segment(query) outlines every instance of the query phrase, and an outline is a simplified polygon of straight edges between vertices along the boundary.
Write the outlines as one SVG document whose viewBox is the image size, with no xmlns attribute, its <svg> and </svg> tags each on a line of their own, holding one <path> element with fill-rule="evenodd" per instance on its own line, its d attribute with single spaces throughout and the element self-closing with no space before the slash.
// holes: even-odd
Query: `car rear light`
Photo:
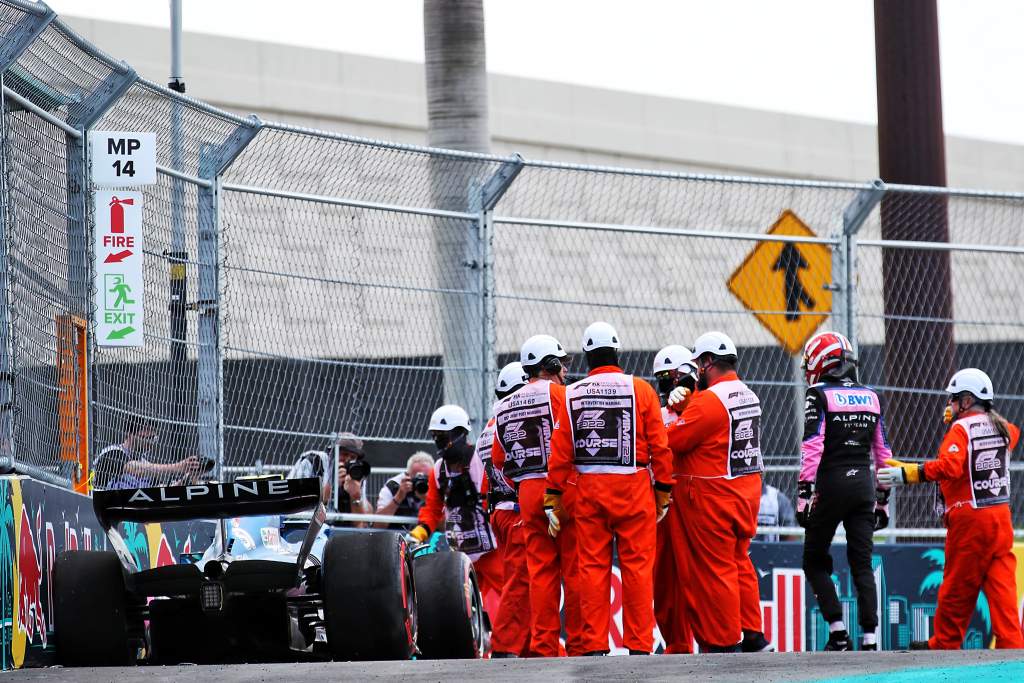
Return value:
<svg viewBox="0 0 1024 683">
<path fill-rule="evenodd" d="M 216 582 L 203 582 L 201 585 L 200 595 L 201 607 L 203 611 L 220 612 L 223 608 L 224 599 L 223 584 Z"/>
</svg>

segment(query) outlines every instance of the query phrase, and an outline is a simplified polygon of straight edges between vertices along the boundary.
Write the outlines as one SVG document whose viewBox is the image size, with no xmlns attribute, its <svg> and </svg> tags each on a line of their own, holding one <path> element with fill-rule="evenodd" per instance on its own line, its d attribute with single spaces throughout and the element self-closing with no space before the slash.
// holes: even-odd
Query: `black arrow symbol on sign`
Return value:
<svg viewBox="0 0 1024 683">
<path fill-rule="evenodd" d="M 772 270 L 776 272 L 783 271 L 787 312 L 785 316 L 786 320 L 792 322 L 798 320 L 801 304 L 806 308 L 815 307 L 815 301 L 807 292 L 800 281 L 799 274 L 801 270 L 807 270 L 809 266 L 796 245 L 792 243 L 785 243 L 780 255 L 773 265 Z"/>
</svg>

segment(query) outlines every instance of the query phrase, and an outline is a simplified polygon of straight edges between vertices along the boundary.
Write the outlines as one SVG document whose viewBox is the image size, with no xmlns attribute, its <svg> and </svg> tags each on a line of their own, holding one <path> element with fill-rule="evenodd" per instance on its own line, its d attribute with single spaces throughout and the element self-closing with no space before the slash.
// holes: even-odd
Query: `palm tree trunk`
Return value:
<svg viewBox="0 0 1024 683">
<path fill-rule="evenodd" d="M 425 69 L 428 112 L 428 143 L 432 146 L 474 152 L 488 152 L 490 147 L 484 21 L 482 0 L 424 0 Z M 436 218 L 434 222 L 434 238 L 438 287 L 463 293 L 440 294 L 437 321 L 441 326 L 442 360 L 444 368 L 444 401 L 463 405 L 478 426 L 482 428 L 482 374 L 485 370 L 482 353 L 484 339 L 479 267 L 482 252 L 476 222 Z M 470 197 L 476 164 L 445 157 L 432 157 L 431 162 L 432 195 L 436 207 L 452 210 L 477 211 L 479 206 Z"/>
<path fill-rule="evenodd" d="M 897 2 L 874 0 L 880 178 L 886 182 L 935 186 L 946 186 L 936 0 L 909 0 Z M 942 251 L 885 249 L 882 254 L 885 320 L 885 385 L 908 389 L 942 389 L 946 384 L 955 363 L 953 334 L 950 253 Z M 882 239 L 947 242 L 949 238 L 947 202 L 945 195 L 916 195 L 890 192 L 883 198 L 880 210 Z M 938 432 L 934 427 L 943 400 L 920 392 L 889 391 L 887 411 L 893 451 L 902 457 L 935 451 Z M 897 527 L 912 521 L 898 518 Z M 913 506 L 900 506 L 909 513 Z"/>
</svg>

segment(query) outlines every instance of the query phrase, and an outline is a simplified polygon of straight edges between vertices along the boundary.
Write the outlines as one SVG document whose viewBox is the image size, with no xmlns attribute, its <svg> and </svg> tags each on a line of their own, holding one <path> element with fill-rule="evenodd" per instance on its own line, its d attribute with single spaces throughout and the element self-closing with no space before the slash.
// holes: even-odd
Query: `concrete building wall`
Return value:
<svg viewBox="0 0 1024 683">
<path fill-rule="evenodd" d="M 862 180 L 877 177 L 877 144 L 873 126 L 708 103 L 673 99 L 492 74 L 490 84 L 492 135 L 496 154 L 517 151 L 530 158 L 648 168 L 778 176 Z M 374 138 L 415 143 L 425 142 L 426 108 L 422 64 L 202 34 L 184 34 L 185 71 L 189 94 L 231 111 Z M 946 140 L 950 186 L 1024 191 L 1024 147 L 949 136 Z M 87 39 L 134 66 L 144 76 L 162 84 L 167 80 L 169 38 L 165 29 L 67 17 L 68 22 Z"/>
</svg>

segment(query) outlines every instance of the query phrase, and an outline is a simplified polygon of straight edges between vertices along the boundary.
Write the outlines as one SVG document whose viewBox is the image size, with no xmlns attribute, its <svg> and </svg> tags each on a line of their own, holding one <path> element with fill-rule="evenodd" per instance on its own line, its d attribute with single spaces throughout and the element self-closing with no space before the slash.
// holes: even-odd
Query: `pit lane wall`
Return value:
<svg viewBox="0 0 1024 683">
<path fill-rule="evenodd" d="M 2 640 L 0 644 L 0 664 L 3 669 L 51 665 L 55 663 L 52 609 L 52 567 L 57 554 L 68 549 L 108 549 L 107 539 L 93 512 L 91 499 L 26 477 L 0 476 L 0 620 L 2 624 Z M 193 522 L 154 524 L 122 523 L 122 534 L 140 567 L 153 567 L 176 563 L 180 554 L 203 549 L 212 541 L 213 523 L 197 521 Z"/>
<path fill-rule="evenodd" d="M 24 477 L 0 477 L 0 617 L 2 624 L 0 663 L 6 669 L 54 664 L 51 569 L 57 554 L 66 549 L 107 549 L 107 542 L 88 498 Z M 876 546 L 874 562 L 881 625 L 878 634 L 883 649 L 900 649 L 931 634 L 938 587 L 941 583 L 945 554 L 940 544 L 895 544 Z M 754 543 L 750 552 L 760 580 L 762 614 L 766 636 L 781 651 L 821 650 L 827 638 L 827 627 L 816 606 L 811 589 L 800 568 L 802 544 L 798 542 Z M 213 527 L 208 521 L 167 524 L 122 524 L 122 534 L 140 566 L 155 567 L 177 562 L 180 554 L 204 550 L 211 540 Z M 834 554 L 836 582 L 849 626 L 857 624 L 857 607 L 843 545 L 836 546 Z M 989 646 L 992 635 L 988 603 L 981 597 L 964 645 L 976 649 Z M 622 648 L 622 586 L 617 566 L 613 573 L 611 600 L 613 613 L 609 645 L 614 652 L 626 653 Z M 1024 608 L 1024 543 L 1015 548 L 1017 559 L 1018 609 Z"/>
</svg>

